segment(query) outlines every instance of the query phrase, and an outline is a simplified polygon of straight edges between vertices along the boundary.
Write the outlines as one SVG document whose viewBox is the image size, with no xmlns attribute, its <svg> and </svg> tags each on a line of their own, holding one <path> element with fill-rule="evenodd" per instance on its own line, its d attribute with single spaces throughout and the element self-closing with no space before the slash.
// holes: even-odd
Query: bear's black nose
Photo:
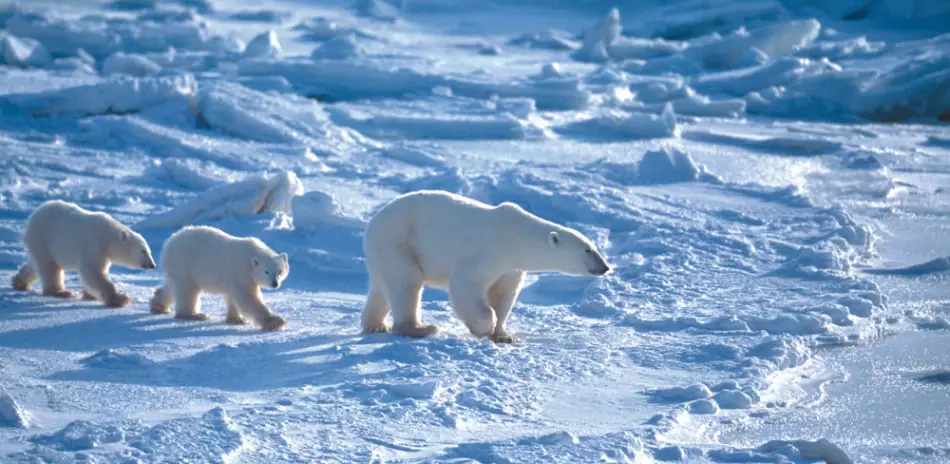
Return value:
<svg viewBox="0 0 950 464">
<path fill-rule="evenodd" d="M 273 280 L 272 283 L 272 288 L 276 289 L 277 288 L 279 287 L 279 282 L 277 280 Z"/>
</svg>

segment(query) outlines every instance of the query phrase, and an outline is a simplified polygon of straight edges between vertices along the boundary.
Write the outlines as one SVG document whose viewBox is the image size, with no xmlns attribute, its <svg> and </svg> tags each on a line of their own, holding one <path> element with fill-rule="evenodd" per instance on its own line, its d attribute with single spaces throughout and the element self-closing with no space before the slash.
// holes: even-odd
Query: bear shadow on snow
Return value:
<svg viewBox="0 0 950 464">
<path fill-rule="evenodd" d="M 274 343 L 264 341 L 241 343 L 235 345 L 219 344 L 189 356 L 158 362 L 152 362 L 137 355 L 118 355 L 121 360 L 104 364 L 87 362 L 82 369 L 61 371 L 47 376 L 46 380 L 100 382 L 157 387 L 182 387 L 209 388 L 234 392 L 247 392 L 290 387 L 333 385 L 349 381 L 369 381 L 385 378 L 391 374 L 387 371 L 364 373 L 354 371 L 352 367 L 367 363 L 380 362 L 380 357 L 376 353 L 384 347 L 367 353 L 350 353 L 347 347 L 381 342 L 377 339 L 368 340 L 358 334 L 348 335 L 315 335 Z M 116 356 L 111 353 L 101 352 L 94 356 Z M 394 340 L 390 343 L 411 343 L 405 340 Z M 306 362 L 302 359 L 314 357 L 316 359 Z M 131 362 L 123 362 L 126 357 Z"/>
</svg>

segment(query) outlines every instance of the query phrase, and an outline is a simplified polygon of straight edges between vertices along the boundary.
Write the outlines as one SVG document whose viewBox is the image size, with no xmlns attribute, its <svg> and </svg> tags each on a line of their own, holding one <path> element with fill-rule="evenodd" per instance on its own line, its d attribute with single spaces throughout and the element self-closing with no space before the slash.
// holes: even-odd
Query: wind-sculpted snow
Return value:
<svg viewBox="0 0 950 464">
<path fill-rule="evenodd" d="M 262 295 L 270 308 L 288 320 L 287 330 L 274 333 L 222 323 L 227 302 L 217 295 L 202 296 L 205 323 L 152 316 L 146 307 L 162 277 L 154 271 L 111 269 L 117 287 L 133 298 L 127 308 L 105 308 L 95 302 L 0 290 L 0 462 L 592 462 L 881 462 L 890 457 L 946 457 L 946 445 L 929 435 L 873 440 L 902 428 L 876 416 L 889 409 L 911 426 L 899 404 L 925 404 L 946 381 L 938 349 L 875 366 L 857 365 L 880 339 L 895 333 L 939 347 L 947 328 L 943 223 L 947 216 L 947 99 L 946 8 L 941 2 L 802 2 L 797 0 L 628 2 L 368 1 L 240 4 L 202 0 L 118 0 L 95 9 L 79 4 L 35 10 L 26 3 L 0 11 L 0 276 L 6 283 L 27 257 L 21 240 L 26 218 L 40 204 L 55 197 L 110 214 L 141 232 L 158 258 L 166 238 L 181 226 L 205 223 L 237 236 L 255 236 L 289 256 L 292 271 L 282 287 Z M 613 268 L 605 277 L 529 274 L 509 322 L 515 345 L 474 339 L 459 320 L 445 292 L 425 289 L 421 319 L 441 332 L 424 340 L 358 332 L 368 281 L 362 241 L 365 224 L 390 198 L 419 189 L 449 190 L 490 204 L 513 202 L 536 215 L 578 230 L 595 243 Z M 879 407 L 828 409 L 854 382 L 882 372 L 880 386 L 861 392 Z M 65 286 L 78 292 L 81 283 L 71 272 Z M 910 372 L 892 376 L 888 366 L 906 366 Z M 853 358 L 828 360 L 852 349 Z"/>
</svg>

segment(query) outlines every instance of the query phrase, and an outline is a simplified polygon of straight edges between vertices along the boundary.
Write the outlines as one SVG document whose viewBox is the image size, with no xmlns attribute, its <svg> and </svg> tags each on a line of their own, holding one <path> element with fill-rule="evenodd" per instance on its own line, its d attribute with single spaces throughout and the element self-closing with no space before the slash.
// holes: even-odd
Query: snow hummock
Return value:
<svg viewBox="0 0 950 464">
<path fill-rule="evenodd" d="M 293 197 L 303 194 L 303 187 L 297 176 L 292 172 L 288 171 L 268 176 L 264 174 L 251 176 L 245 180 L 217 186 L 202 193 L 187 203 L 161 213 L 153 215 L 138 223 L 137 227 L 148 228 L 160 228 L 181 227 L 189 224 L 204 223 L 234 216 L 253 215 L 271 212 L 291 215 Z"/>
<path fill-rule="evenodd" d="M 154 75 L 161 71 L 161 66 L 143 55 L 135 54 L 126 54 L 122 52 L 117 52 L 104 59 L 102 66 L 102 71 L 104 75 L 123 74 L 135 77 L 144 77 Z"/>
<path fill-rule="evenodd" d="M 41 43 L 28 37 L 18 37 L 0 32 L 0 57 L 2 57 L 3 63 L 11 66 L 24 67 L 44 67 L 48 66 L 52 63 L 52 59 L 49 53 Z"/>
<path fill-rule="evenodd" d="M 275 30 L 269 30 L 256 36 L 247 44 L 243 54 L 244 58 L 279 58 L 283 53 Z"/>
</svg>

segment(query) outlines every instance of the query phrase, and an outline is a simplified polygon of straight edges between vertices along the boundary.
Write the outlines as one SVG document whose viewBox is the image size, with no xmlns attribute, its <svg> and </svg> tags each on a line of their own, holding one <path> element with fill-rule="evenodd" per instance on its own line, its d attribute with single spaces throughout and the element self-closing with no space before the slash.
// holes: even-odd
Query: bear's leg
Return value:
<svg viewBox="0 0 950 464">
<path fill-rule="evenodd" d="M 171 312 L 169 308 L 173 301 L 173 294 L 171 282 L 169 282 L 166 277 L 166 282 L 155 291 L 153 297 L 150 302 L 150 310 L 152 314 L 160 315 L 167 314 Z"/>
<path fill-rule="evenodd" d="M 240 311 L 251 316 L 263 331 L 275 331 L 283 329 L 287 322 L 281 317 L 272 313 L 267 306 L 263 303 L 259 289 L 256 288 L 252 291 L 243 291 L 229 295 L 233 299 Z"/>
<path fill-rule="evenodd" d="M 199 312 L 200 306 L 200 289 L 192 284 L 184 283 L 176 280 L 174 287 L 174 293 L 175 319 L 195 321 L 207 321 L 209 317 L 205 314 Z"/>
<path fill-rule="evenodd" d="M 408 281 L 404 278 L 397 282 L 387 284 L 387 298 L 391 307 L 393 318 L 392 332 L 397 335 L 415 338 L 423 338 L 439 332 L 435 325 L 423 325 L 420 321 L 420 305 L 423 286 L 421 279 L 417 281 Z"/>
<path fill-rule="evenodd" d="M 385 295 L 378 284 L 371 282 L 365 305 L 361 317 L 361 323 L 364 334 L 389 332 L 391 329 L 386 325 L 385 320 L 390 312 L 390 307 Z"/>
<path fill-rule="evenodd" d="M 59 298 L 72 298 L 72 293 L 64 288 L 64 271 L 47 252 L 39 247 L 33 247 L 30 252 L 33 269 L 37 272 L 42 282 L 42 294 L 46 296 L 51 296 Z"/>
<path fill-rule="evenodd" d="M 486 298 L 486 290 L 474 280 L 459 276 L 453 276 L 450 282 L 449 290 L 450 298 L 454 311 L 458 318 L 463 321 L 473 335 L 479 338 L 491 337 L 496 326 L 496 315 Z"/>
<path fill-rule="evenodd" d="M 131 302 L 131 298 L 127 295 L 120 293 L 117 288 L 107 275 L 108 267 L 108 263 L 98 262 L 94 262 L 91 258 L 80 263 L 79 273 L 84 287 L 90 289 L 93 294 L 97 294 L 102 302 L 107 306 L 112 307 L 123 307 L 127 305 Z"/>
<path fill-rule="evenodd" d="M 247 321 L 243 318 L 239 309 L 230 295 L 226 297 L 227 310 L 226 323 L 228 324 L 239 325 L 246 324 Z"/>
<path fill-rule="evenodd" d="M 524 272 L 517 271 L 513 271 L 505 274 L 494 283 L 489 289 L 486 296 L 489 304 L 494 309 L 497 319 L 491 338 L 498 343 L 513 343 L 519 340 L 515 337 L 511 336 L 506 329 L 506 325 L 507 319 L 520 291 L 524 276 Z"/>
<path fill-rule="evenodd" d="M 15 290 L 20 291 L 29 291 L 32 285 L 38 278 L 33 266 L 28 260 L 19 269 L 17 273 L 12 280 L 12 285 Z"/>
</svg>

